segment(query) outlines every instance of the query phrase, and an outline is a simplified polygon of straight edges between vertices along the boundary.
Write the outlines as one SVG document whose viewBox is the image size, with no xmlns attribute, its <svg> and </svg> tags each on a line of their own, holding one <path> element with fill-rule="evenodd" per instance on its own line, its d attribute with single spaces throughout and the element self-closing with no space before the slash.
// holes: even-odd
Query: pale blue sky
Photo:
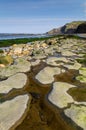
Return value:
<svg viewBox="0 0 86 130">
<path fill-rule="evenodd" d="M 44 33 L 54 28 L 62 26 L 66 23 L 73 21 L 82 20 L 86 20 L 86 0 L 0 0 L 0 33 Z"/>
</svg>

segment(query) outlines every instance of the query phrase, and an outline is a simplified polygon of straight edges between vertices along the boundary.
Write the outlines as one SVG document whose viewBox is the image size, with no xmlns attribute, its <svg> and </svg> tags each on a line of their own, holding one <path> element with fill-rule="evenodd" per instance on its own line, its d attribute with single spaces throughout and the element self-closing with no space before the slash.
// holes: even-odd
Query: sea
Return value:
<svg viewBox="0 0 86 130">
<path fill-rule="evenodd" d="M 33 34 L 0 34 L 0 40 L 6 40 L 11 39 L 15 39 L 28 38 L 38 38 L 45 37 L 49 37 L 49 35 L 43 34 L 35 34 L 37 35 Z M 0 49 L 5 50 L 6 48 L 6 50 L 10 48 L 8 47 L 0 47 Z"/>
<path fill-rule="evenodd" d="M 0 40 L 6 40 L 11 39 L 15 39 L 28 38 L 36 38 L 47 37 L 49 35 L 43 34 L 0 34 Z"/>
</svg>

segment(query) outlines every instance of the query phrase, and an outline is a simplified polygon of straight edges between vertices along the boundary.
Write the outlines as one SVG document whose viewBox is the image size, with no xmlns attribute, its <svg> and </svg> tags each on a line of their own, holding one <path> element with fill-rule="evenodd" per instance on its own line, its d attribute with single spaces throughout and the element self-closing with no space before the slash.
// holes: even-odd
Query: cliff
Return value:
<svg viewBox="0 0 86 130">
<path fill-rule="evenodd" d="M 57 34 L 68 34 L 81 33 L 86 33 L 86 21 L 73 21 L 73 22 L 65 24 L 65 25 L 59 28 L 56 28 L 51 30 L 46 33 L 50 35 Z"/>
</svg>

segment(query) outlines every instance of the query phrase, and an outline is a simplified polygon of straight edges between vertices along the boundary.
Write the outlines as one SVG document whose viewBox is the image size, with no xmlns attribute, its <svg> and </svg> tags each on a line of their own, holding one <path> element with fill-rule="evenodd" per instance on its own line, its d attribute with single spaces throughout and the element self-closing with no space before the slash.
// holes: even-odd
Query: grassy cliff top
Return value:
<svg viewBox="0 0 86 130">
<path fill-rule="evenodd" d="M 76 28 L 81 24 L 85 22 L 86 22 L 86 21 L 72 21 L 74 22 L 67 23 L 66 26 L 66 30 L 71 29 L 69 28 L 75 29 Z"/>
</svg>

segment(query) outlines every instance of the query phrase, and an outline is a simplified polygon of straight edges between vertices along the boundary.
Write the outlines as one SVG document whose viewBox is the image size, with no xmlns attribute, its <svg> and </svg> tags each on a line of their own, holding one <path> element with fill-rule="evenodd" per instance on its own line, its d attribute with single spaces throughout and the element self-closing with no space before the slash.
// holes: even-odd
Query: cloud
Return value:
<svg viewBox="0 0 86 130">
<path fill-rule="evenodd" d="M 3 33 L 44 33 L 54 28 L 57 28 L 64 25 L 65 23 L 77 20 L 76 18 L 70 18 L 72 17 L 68 18 L 45 18 L 47 17 L 41 18 L 13 18 L 15 17 L 11 18 L 10 17 L 8 18 L 4 18 L 0 19 L 0 32 Z"/>
<path fill-rule="evenodd" d="M 84 7 L 86 7 L 86 1 L 84 4 Z"/>
<path fill-rule="evenodd" d="M 9 24 L 7 23 L 11 24 L 10 23 L 16 24 L 15 23 L 21 24 L 19 23 L 26 23 L 24 24 L 35 22 L 33 23 L 38 22 L 50 22 L 51 21 L 52 22 L 57 21 L 55 22 L 61 21 L 65 21 L 66 20 L 67 21 L 76 20 L 76 18 L 14 18 L 16 17 L 12 18 L 13 17 L 9 18 L 4 18 L 0 19 L 0 24 L 5 23 Z"/>
</svg>

